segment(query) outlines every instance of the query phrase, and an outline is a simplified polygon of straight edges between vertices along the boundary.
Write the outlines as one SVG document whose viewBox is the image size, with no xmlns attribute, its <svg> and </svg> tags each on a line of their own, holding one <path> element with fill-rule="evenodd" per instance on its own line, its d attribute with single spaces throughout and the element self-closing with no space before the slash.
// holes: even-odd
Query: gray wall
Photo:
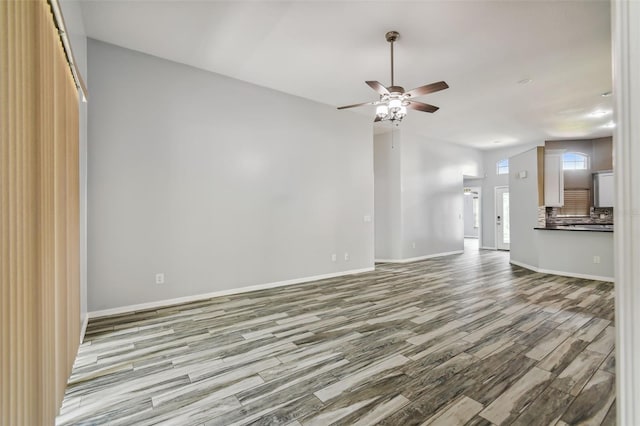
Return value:
<svg viewBox="0 0 640 426">
<path fill-rule="evenodd" d="M 393 132 L 393 141 L 390 133 L 375 136 L 376 260 L 402 260 L 463 250 L 463 175 L 473 175 L 482 174 L 482 155 L 480 151 L 448 143 L 426 139 L 401 128 Z"/>
<path fill-rule="evenodd" d="M 538 267 L 538 252 L 537 233 L 534 229 L 537 225 L 538 212 L 537 149 L 533 148 L 525 152 L 510 157 L 509 179 L 510 215 L 510 260 L 530 265 L 528 266 Z M 527 177 L 523 179 L 518 177 L 518 172 L 526 171 Z"/>
<path fill-rule="evenodd" d="M 592 146 L 593 152 L 592 171 L 613 170 L 613 142 L 612 137 L 607 137 L 603 138 L 592 139 L 593 144 Z"/>
<path fill-rule="evenodd" d="M 401 245 L 401 165 L 400 160 L 401 154 L 400 131 L 374 135 L 374 181 L 375 203 L 375 259 L 398 259 L 402 258 Z"/>
<path fill-rule="evenodd" d="M 364 222 L 364 216 L 373 215 L 373 134 L 369 117 L 317 103 L 90 39 L 88 43 L 88 65 L 92 83 L 89 107 L 88 227 L 89 239 L 89 311 L 372 267 L 373 263 L 373 222 Z M 160 272 L 166 273 L 166 284 L 156 285 L 153 277 Z M 337 253 L 337 263 L 330 260 L 333 253 Z"/>
<path fill-rule="evenodd" d="M 411 258 L 463 250 L 464 246 L 463 205 L 463 175 L 482 175 L 482 153 L 477 150 L 449 143 L 429 139 L 403 131 L 402 136 L 402 219 L 403 237 L 402 250 L 403 258 Z"/>
<path fill-rule="evenodd" d="M 495 222 L 495 186 L 509 186 L 509 176 L 505 174 L 503 175 L 498 175 L 496 169 L 496 164 L 498 161 L 526 151 L 537 145 L 535 142 L 530 144 L 485 151 L 483 152 L 484 174 L 484 179 L 472 180 L 468 180 L 468 185 L 478 185 L 482 187 L 482 197 L 481 202 L 482 206 L 480 247 L 496 249 L 495 236 L 496 231 Z"/>
<path fill-rule="evenodd" d="M 612 280 L 614 275 L 614 266 L 613 233 L 609 232 L 577 231 L 550 231 L 540 230 L 535 231 L 539 250 L 538 268 L 542 271 L 552 271 L 596 277 Z M 599 263 L 593 263 L 594 256 L 599 257 Z"/>
</svg>

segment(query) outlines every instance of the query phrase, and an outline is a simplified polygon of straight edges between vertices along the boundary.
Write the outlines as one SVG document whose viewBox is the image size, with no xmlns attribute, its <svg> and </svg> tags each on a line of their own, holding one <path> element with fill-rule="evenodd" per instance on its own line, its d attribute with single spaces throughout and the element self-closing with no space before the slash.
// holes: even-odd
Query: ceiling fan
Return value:
<svg viewBox="0 0 640 426">
<path fill-rule="evenodd" d="M 386 87 L 377 81 L 366 81 L 366 84 L 379 93 L 380 99 L 376 101 L 362 103 L 338 107 L 339 110 L 367 105 L 377 105 L 375 122 L 389 120 L 394 123 L 398 124 L 406 116 L 407 108 L 430 113 L 436 112 L 439 108 L 430 104 L 414 101 L 414 98 L 449 88 L 446 82 L 442 81 L 422 86 L 405 92 L 404 88 L 400 86 L 395 86 L 394 79 L 394 43 L 399 37 L 399 33 L 395 31 L 390 31 L 385 34 L 386 40 L 391 44 L 391 86 Z"/>
</svg>

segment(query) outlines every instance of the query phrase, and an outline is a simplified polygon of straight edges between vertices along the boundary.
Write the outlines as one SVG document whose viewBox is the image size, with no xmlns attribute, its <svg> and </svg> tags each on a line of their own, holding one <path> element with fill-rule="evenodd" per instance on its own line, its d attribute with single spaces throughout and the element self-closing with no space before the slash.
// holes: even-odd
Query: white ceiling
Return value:
<svg viewBox="0 0 640 426">
<path fill-rule="evenodd" d="M 399 31 L 401 35 L 395 46 L 395 83 L 408 89 L 444 79 L 451 88 L 419 99 L 442 108 L 432 115 L 412 110 L 401 125 L 431 138 L 484 149 L 556 139 L 610 136 L 612 131 L 601 126 L 611 121 L 612 98 L 599 96 L 611 89 L 610 5 L 608 1 L 481 1 L 440 1 L 134 1 L 83 1 L 82 8 L 86 32 L 89 37 L 190 65 L 334 106 L 376 100 L 378 95 L 363 82 L 376 79 L 386 85 L 390 84 L 389 46 L 383 35 L 389 30 Z M 599 109 L 609 114 L 595 118 L 589 114 Z M 358 111 L 374 116 L 373 107 L 367 106 Z M 517 84 L 522 79 L 533 79 L 529 84 Z"/>
</svg>

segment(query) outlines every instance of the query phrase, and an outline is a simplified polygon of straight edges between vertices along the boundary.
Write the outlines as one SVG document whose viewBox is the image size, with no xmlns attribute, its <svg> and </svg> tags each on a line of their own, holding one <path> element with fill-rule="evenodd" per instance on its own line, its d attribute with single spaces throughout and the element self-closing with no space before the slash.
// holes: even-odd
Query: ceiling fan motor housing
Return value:
<svg viewBox="0 0 640 426">
<path fill-rule="evenodd" d="M 404 88 L 400 86 L 390 86 L 386 89 L 392 94 L 403 94 L 404 92 Z"/>
</svg>

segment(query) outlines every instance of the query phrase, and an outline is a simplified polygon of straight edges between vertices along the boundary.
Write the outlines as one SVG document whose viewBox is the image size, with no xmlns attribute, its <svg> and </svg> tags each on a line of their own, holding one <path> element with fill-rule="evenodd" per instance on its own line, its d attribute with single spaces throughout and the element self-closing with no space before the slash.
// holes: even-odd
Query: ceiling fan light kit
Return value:
<svg viewBox="0 0 640 426">
<path fill-rule="evenodd" d="M 398 125 L 407 114 L 407 108 L 430 113 L 436 112 L 439 108 L 435 106 L 412 100 L 413 98 L 446 89 L 449 87 L 444 81 L 434 83 L 418 87 L 407 92 L 400 86 L 395 86 L 394 79 L 394 43 L 399 37 L 398 31 L 390 31 L 385 34 L 386 40 L 390 43 L 391 57 L 391 85 L 387 88 L 377 81 L 366 81 L 367 84 L 380 95 L 380 99 L 376 101 L 338 107 L 338 109 L 344 109 L 368 105 L 376 105 L 376 114 L 374 122 L 385 121 L 390 121 L 395 124 Z"/>
</svg>

